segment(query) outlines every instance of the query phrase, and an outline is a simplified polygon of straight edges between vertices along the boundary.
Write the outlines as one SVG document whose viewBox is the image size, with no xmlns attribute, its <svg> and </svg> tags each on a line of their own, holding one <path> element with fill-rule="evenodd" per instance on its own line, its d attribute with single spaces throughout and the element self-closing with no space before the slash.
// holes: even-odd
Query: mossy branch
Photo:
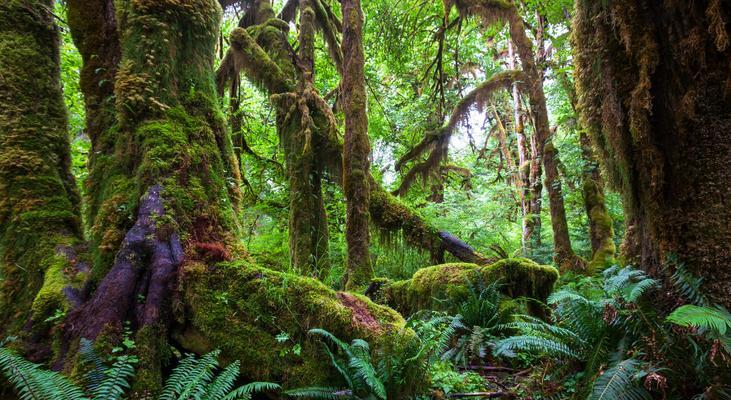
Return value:
<svg viewBox="0 0 731 400">
<path fill-rule="evenodd" d="M 523 72 L 519 70 L 509 70 L 497 73 L 470 92 L 457 103 L 447 123 L 435 131 L 428 132 L 422 140 L 413 148 L 398 160 L 395 167 L 397 171 L 401 170 L 406 163 L 415 159 L 431 148 L 431 153 L 426 160 L 413 167 L 405 176 L 400 186 L 394 193 L 401 195 L 405 194 L 418 176 L 425 180 L 431 175 L 448 156 L 449 141 L 456 127 L 463 121 L 468 120 L 470 112 L 474 109 L 482 111 L 488 106 L 489 100 L 496 90 L 511 88 L 514 83 L 521 82 L 524 78 Z"/>
</svg>

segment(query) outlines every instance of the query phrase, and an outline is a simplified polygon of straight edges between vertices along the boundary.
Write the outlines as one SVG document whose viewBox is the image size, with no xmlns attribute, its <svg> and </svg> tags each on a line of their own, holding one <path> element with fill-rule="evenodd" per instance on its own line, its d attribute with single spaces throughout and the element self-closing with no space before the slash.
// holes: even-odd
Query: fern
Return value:
<svg viewBox="0 0 731 400">
<path fill-rule="evenodd" d="M 589 400 L 647 400 L 652 399 L 651 394 L 637 383 L 641 364 L 638 360 L 631 358 L 619 362 L 599 376 L 594 383 Z"/>
<path fill-rule="evenodd" d="M 251 399 L 252 394 L 260 392 L 269 391 L 276 391 L 282 388 L 277 384 L 272 383 L 268 382 L 253 382 L 242 386 L 232 391 L 223 398 L 223 400 L 246 400 Z"/>
<path fill-rule="evenodd" d="M 105 377 L 100 383 L 91 390 L 92 395 L 94 400 L 115 400 L 120 399 L 129 387 L 129 381 L 134 374 L 134 369 L 129 356 L 120 356 L 112 366 L 104 371 Z"/>
<path fill-rule="evenodd" d="M 0 369 L 2 369 L 4 375 L 17 391 L 21 400 L 45 400 L 50 399 L 73 400 L 87 400 L 83 392 L 80 388 L 58 373 L 41 369 L 39 365 L 26 360 L 5 347 L 0 347 Z"/>
<path fill-rule="evenodd" d="M 0 369 L 19 394 L 21 400 L 48 400 L 52 399 L 67 400 L 116 400 L 122 398 L 129 387 L 129 382 L 134 374 L 134 356 L 118 356 L 112 366 L 108 367 L 94 351 L 90 341 L 82 340 L 80 344 L 80 356 L 83 362 L 91 364 L 93 368 L 86 376 L 87 390 L 92 396 L 86 396 L 83 389 L 73 383 L 59 373 L 42 369 L 39 365 L 29 362 L 3 346 L 6 341 L 0 342 Z M 187 400 L 191 399 L 212 400 L 248 400 L 254 392 L 280 390 L 280 385 L 264 382 L 254 382 L 232 390 L 234 384 L 239 374 L 239 361 L 232 363 L 216 376 L 218 350 L 197 359 L 195 355 L 187 355 L 174 370 L 167 382 L 159 399 L 164 400 Z"/>
<path fill-rule="evenodd" d="M 692 305 L 684 305 L 673 311 L 666 319 L 667 321 L 680 326 L 697 328 L 706 336 L 712 340 L 719 340 L 728 353 L 731 354 L 731 314 L 719 305 L 717 308 L 703 307 Z"/>
<path fill-rule="evenodd" d="M 208 386 L 202 399 L 203 400 L 222 400 L 226 394 L 230 393 L 239 374 L 240 362 L 237 360 L 226 367 Z"/>
<path fill-rule="evenodd" d="M 580 355 L 565 343 L 553 339 L 527 335 L 519 335 L 510 337 L 497 341 L 494 348 L 493 353 L 498 356 L 514 357 L 517 351 L 524 351 L 533 354 L 544 355 L 562 358 L 579 359 Z"/>
<path fill-rule="evenodd" d="M 672 255 L 668 257 L 669 259 L 668 264 L 675 265 L 676 267 L 675 271 L 671 276 L 671 281 L 677 292 L 688 301 L 696 306 L 707 307 L 711 305 L 711 303 L 705 294 L 702 293 L 701 288 L 703 283 L 703 279 L 692 274 L 685 268 L 684 264 L 678 262 L 676 256 Z"/>
</svg>

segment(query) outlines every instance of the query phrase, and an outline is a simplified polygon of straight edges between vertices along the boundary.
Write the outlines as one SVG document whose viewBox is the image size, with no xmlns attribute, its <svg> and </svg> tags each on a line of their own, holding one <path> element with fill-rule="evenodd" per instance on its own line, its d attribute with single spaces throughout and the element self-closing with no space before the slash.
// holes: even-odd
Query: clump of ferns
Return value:
<svg viewBox="0 0 731 400">
<path fill-rule="evenodd" d="M 489 282 L 479 279 L 474 281 L 468 281 L 466 285 L 467 295 L 454 308 L 456 314 L 452 319 L 452 323 L 455 328 L 455 334 L 450 348 L 445 352 L 444 357 L 459 365 L 466 365 L 477 362 L 484 362 L 491 354 L 496 340 L 511 331 L 508 323 L 513 322 L 513 315 L 520 308 L 517 301 L 506 296 L 501 293 L 502 282 L 498 281 Z"/>
<path fill-rule="evenodd" d="M 83 387 L 57 372 L 47 370 L 39 365 L 26 360 L 5 346 L 7 341 L 0 342 L 0 369 L 7 380 L 16 390 L 21 400 L 48 400 L 52 399 L 71 400 L 116 400 L 125 398 L 125 394 L 130 388 L 130 381 L 134 378 L 136 359 L 133 355 L 116 356 L 111 366 L 93 350 L 92 343 L 83 339 L 80 344 L 80 356 L 82 362 L 91 367 L 83 382 Z M 191 354 L 184 357 L 166 381 L 162 391 L 157 398 L 161 400 L 186 400 L 190 399 L 209 400 L 242 400 L 251 399 L 253 393 L 279 389 L 279 385 L 265 382 L 255 382 L 235 388 L 235 383 L 239 376 L 239 362 L 237 361 L 220 370 L 217 359 L 219 352 L 214 351 L 199 358 Z"/>
<path fill-rule="evenodd" d="M 322 329 L 312 329 L 309 334 L 320 336 L 323 340 L 324 349 L 330 359 L 332 366 L 338 371 L 345 385 L 340 387 L 313 386 L 285 391 L 285 395 L 292 398 L 319 399 L 359 399 L 378 400 L 410 398 L 426 392 L 429 388 L 429 367 L 443 355 L 458 327 L 454 318 L 444 315 L 433 315 L 428 318 L 411 318 L 402 332 L 396 335 L 377 351 L 372 351 L 369 344 L 361 339 L 355 339 L 348 343 L 341 340 L 331 333 Z"/>
<path fill-rule="evenodd" d="M 519 334 L 498 341 L 493 352 L 496 356 L 515 357 L 520 354 L 553 360 L 568 373 L 573 368 L 583 371 L 573 398 L 608 399 L 650 399 L 652 392 L 665 396 L 688 396 L 688 392 L 711 391 L 723 394 L 726 389 L 716 373 L 694 372 L 711 370 L 709 355 L 691 335 L 676 332 L 678 326 L 693 326 L 706 332 L 705 337 L 727 335 L 731 327 L 731 317 L 724 309 L 696 306 L 683 306 L 666 318 L 658 313 L 649 301 L 650 295 L 659 288 L 659 283 L 640 270 L 630 267 L 614 267 L 604 270 L 602 277 L 582 280 L 581 284 L 565 287 L 549 296 L 548 302 L 554 309 L 554 325 L 529 316 L 520 316 L 518 321 L 507 325 Z M 678 382 L 696 381 L 687 388 L 672 387 L 669 383 L 679 377 Z M 693 360 L 688 360 L 690 354 L 694 355 Z M 692 316 L 682 310 L 692 311 Z"/>
</svg>

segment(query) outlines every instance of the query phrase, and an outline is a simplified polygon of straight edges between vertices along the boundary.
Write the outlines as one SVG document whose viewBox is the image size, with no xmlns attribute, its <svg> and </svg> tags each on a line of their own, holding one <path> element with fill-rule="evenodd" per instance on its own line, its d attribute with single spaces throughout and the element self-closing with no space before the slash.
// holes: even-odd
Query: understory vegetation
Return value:
<svg viewBox="0 0 731 400">
<path fill-rule="evenodd" d="M 731 400 L 731 135 L 730 0 L 443 0 L 0 0 L 0 400 L 468 399 L 585 400 Z"/>
</svg>

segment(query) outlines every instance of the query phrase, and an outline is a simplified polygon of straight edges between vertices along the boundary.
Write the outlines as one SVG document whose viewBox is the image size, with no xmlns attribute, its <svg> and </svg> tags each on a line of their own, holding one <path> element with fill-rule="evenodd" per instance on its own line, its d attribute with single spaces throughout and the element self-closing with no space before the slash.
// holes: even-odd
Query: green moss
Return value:
<svg viewBox="0 0 731 400">
<path fill-rule="evenodd" d="M 370 194 L 370 204 L 369 209 L 371 220 L 379 229 L 380 239 L 386 243 L 390 243 L 396 233 L 401 233 L 407 244 L 425 250 L 438 249 L 441 244 L 437 230 L 431 226 L 427 225 L 418 213 L 384 190 L 378 185 L 371 184 L 372 190 Z"/>
<path fill-rule="evenodd" d="M 528 297 L 545 301 L 550 293 L 558 277 L 558 271 L 553 267 L 539 265 L 529 259 L 514 258 L 501 260 L 491 265 L 479 266 L 475 264 L 459 263 L 445 264 L 424 268 L 417 271 L 411 279 L 389 283 L 385 282 L 381 289 L 380 297 L 387 304 L 407 316 L 423 309 L 449 310 L 468 294 L 467 282 L 476 282 L 480 280 L 487 282 L 501 281 L 503 285 L 502 290 L 508 295 L 514 297 Z"/>
<path fill-rule="evenodd" d="M 60 254 L 54 254 L 49 256 L 42 262 L 49 267 L 45 270 L 43 285 L 36 295 L 32 305 L 32 319 L 38 323 L 42 323 L 49 317 L 58 311 L 64 313 L 68 311 L 69 307 L 68 299 L 64 291 L 65 288 L 79 288 L 85 280 L 87 274 L 78 272 L 72 262 L 67 256 Z"/>
<path fill-rule="evenodd" d="M 182 275 L 182 301 L 189 306 L 178 315 L 187 328 L 174 333 L 174 337 L 186 350 L 203 353 L 216 348 L 221 349 L 223 361 L 241 360 L 243 376 L 248 379 L 282 382 L 288 387 L 318 383 L 330 383 L 337 374 L 328 368 L 329 363 L 319 343 L 306 333 L 313 328 L 324 328 L 343 339 L 364 338 L 377 347 L 389 336 L 403 327 L 404 321 L 399 314 L 388 308 L 374 304 L 365 297 L 347 293 L 337 293 L 316 280 L 295 275 L 277 272 L 244 262 L 236 262 L 209 268 L 201 264 L 188 265 Z M 279 333 L 286 333 L 290 339 L 280 343 L 276 338 Z M 300 355 L 293 351 L 295 345 L 301 346 Z"/>
<path fill-rule="evenodd" d="M 163 367 L 169 360 L 171 355 L 167 341 L 167 330 L 163 327 L 159 325 L 149 325 L 141 328 L 135 335 L 135 352 L 139 360 L 136 370 L 130 398 L 137 398 L 141 399 L 150 398 L 161 390 L 163 381 L 162 377 Z"/>
<path fill-rule="evenodd" d="M 29 1 L 9 0 L 0 3 L 0 110 L 0 238 L 0 336 L 15 333 L 30 316 L 32 304 L 37 292 L 44 284 L 44 274 L 49 284 L 53 274 L 45 274 L 55 263 L 55 249 L 58 244 L 70 244 L 80 236 L 79 197 L 70 170 L 70 156 L 66 116 L 60 84 L 58 44 L 58 31 L 52 15 L 46 11 L 51 5 L 50 1 L 33 0 Z M 37 309 L 46 308 L 40 304 L 48 300 L 48 307 L 57 302 L 51 299 L 49 287 Z"/>
</svg>

